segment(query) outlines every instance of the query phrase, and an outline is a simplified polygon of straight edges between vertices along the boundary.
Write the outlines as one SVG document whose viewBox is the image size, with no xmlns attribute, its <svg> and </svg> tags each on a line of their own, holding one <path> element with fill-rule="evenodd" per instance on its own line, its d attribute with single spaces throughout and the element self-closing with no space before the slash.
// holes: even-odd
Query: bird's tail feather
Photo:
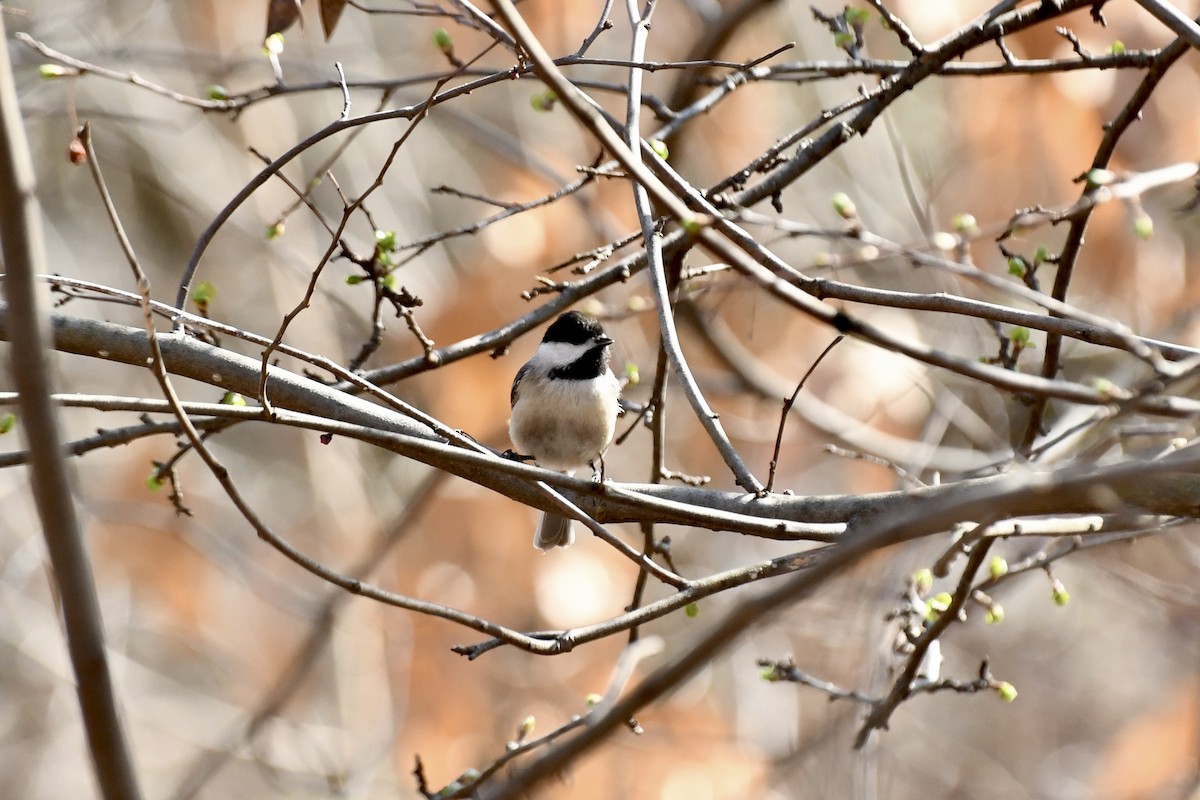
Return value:
<svg viewBox="0 0 1200 800">
<path fill-rule="evenodd" d="M 533 541 L 534 547 L 543 551 L 547 551 L 555 547 L 565 547 L 571 545 L 574 541 L 574 530 L 570 519 L 556 514 L 546 513 L 542 516 Z"/>
</svg>

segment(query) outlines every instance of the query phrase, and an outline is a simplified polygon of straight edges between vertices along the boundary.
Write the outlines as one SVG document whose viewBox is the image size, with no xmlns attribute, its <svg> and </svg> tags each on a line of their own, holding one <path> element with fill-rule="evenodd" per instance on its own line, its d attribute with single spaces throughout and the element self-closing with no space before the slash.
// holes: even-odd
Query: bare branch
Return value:
<svg viewBox="0 0 1200 800">
<path fill-rule="evenodd" d="M 47 363 L 46 317 L 36 287 L 36 275 L 46 269 L 40 210 L 35 194 L 35 177 L 14 83 L 4 29 L 4 17 L 0 13 L 0 204 L 6 209 L 0 216 L 0 239 L 5 267 L 5 335 L 11 342 L 11 372 L 18 386 L 25 433 L 29 445 L 31 484 L 52 568 L 52 576 L 61 602 L 66 642 L 75 676 L 82 719 L 100 792 L 108 800 L 140 798 L 141 794 L 117 704 L 105 648 L 103 626 L 92 569 L 76 515 L 55 408 L 51 402 L 52 380 Z"/>
</svg>

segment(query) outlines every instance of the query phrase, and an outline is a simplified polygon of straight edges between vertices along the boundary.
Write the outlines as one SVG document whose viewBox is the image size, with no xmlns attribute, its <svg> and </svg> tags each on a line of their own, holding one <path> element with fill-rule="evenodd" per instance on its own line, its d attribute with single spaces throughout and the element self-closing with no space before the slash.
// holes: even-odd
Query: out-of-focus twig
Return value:
<svg viewBox="0 0 1200 800">
<path fill-rule="evenodd" d="M 132 758 L 120 718 L 105 649 L 103 627 L 92 568 L 82 538 L 64 458 L 55 409 L 51 399 L 51 378 L 46 359 L 48 330 L 36 288 L 36 275 L 45 270 L 40 209 L 35 194 L 35 177 L 16 93 L 4 32 L 4 18 L 0 14 L 0 207 L 0 237 L 6 273 L 4 289 L 9 309 L 6 328 L 11 342 L 11 370 L 20 394 L 21 425 L 29 445 L 32 488 L 62 608 L 67 646 L 75 674 L 82 718 L 101 794 L 108 800 L 135 800 L 141 796 Z"/>
</svg>

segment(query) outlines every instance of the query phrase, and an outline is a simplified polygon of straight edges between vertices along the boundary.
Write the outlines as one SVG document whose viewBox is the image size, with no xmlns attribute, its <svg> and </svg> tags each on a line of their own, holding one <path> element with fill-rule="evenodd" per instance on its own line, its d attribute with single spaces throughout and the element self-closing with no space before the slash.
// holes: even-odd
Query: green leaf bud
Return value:
<svg viewBox="0 0 1200 800">
<path fill-rule="evenodd" d="M 954 230 L 962 234 L 973 236 L 980 233 L 976 218 L 971 214 L 967 213 L 963 213 L 955 216 L 952 220 L 952 226 Z"/>
<path fill-rule="evenodd" d="M 191 291 L 190 298 L 197 307 L 203 309 L 215 299 L 216 291 L 215 285 L 211 281 L 204 280 L 196 284 Z"/>
<path fill-rule="evenodd" d="M 918 595 L 923 595 L 929 591 L 932 587 L 933 581 L 933 576 L 932 571 L 928 568 L 921 568 L 914 573 L 912 577 L 912 582 L 914 589 Z"/>
<path fill-rule="evenodd" d="M 831 203 L 836 213 L 844 219 L 850 220 L 857 219 L 857 212 L 855 204 L 848 195 L 842 192 L 838 192 L 833 195 Z"/>
<path fill-rule="evenodd" d="M 264 41 L 263 48 L 264 55 L 272 56 L 277 56 L 283 52 L 284 48 L 284 38 L 281 32 L 276 32 L 267 37 Z"/>
<path fill-rule="evenodd" d="M 1016 687 L 1007 681 L 1003 681 L 996 684 L 994 688 L 1001 699 L 1006 702 L 1011 703 L 1017 698 L 1018 694 Z"/>
<path fill-rule="evenodd" d="M 929 599 L 925 619 L 931 622 L 940 617 L 949 607 L 952 601 L 952 596 L 947 592 L 942 592 Z"/>
<path fill-rule="evenodd" d="M 1097 187 L 1109 185 L 1115 181 L 1117 177 L 1115 173 L 1109 170 L 1100 168 L 1095 168 L 1088 171 L 1084 176 L 1086 182 L 1089 187 Z"/>
<path fill-rule="evenodd" d="M 854 27 L 863 28 L 870 19 L 870 11 L 866 9 L 859 9 L 847 7 L 844 12 L 844 16 L 848 24 Z"/>
<path fill-rule="evenodd" d="M 376 230 L 375 235 L 377 246 L 382 252 L 394 252 L 397 246 L 397 238 L 394 231 L 388 231 Z"/>
<path fill-rule="evenodd" d="M 1070 601 L 1070 595 L 1063 583 L 1056 578 L 1052 580 L 1052 596 L 1056 605 L 1061 607 L 1067 605 Z"/>
<path fill-rule="evenodd" d="M 552 90 L 548 89 L 544 92 L 536 94 L 531 97 L 530 104 L 534 110 L 542 112 L 548 112 L 552 110 L 557 102 L 559 96 Z"/>
<path fill-rule="evenodd" d="M 1140 239 L 1144 241 L 1148 240 L 1153 236 L 1154 224 L 1152 218 L 1147 214 L 1141 213 L 1134 219 L 1133 228 L 1135 235 Z"/>
</svg>

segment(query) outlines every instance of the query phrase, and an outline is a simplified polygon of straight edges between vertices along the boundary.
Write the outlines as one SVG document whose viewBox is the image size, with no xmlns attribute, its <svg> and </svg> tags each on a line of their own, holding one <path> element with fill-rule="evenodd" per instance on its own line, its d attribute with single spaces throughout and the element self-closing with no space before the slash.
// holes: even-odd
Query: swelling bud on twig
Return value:
<svg viewBox="0 0 1200 800">
<path fill-rule="evenodd" d="M 444 53 L 451 53 L 453 50 L 453 44 L 451 36 L 445 28 L 439 27 L 433 33 L 433 41 L 436 47 Z"/>
<path fill-rule="evenodd" d="M 394 231 L 388 231 L 376 230 L 375 235 L 377 247 L 380 251 L 389 253 L 395 251 L 397 244 L 397 239 Z"/>
<path fill-rule="evenodd" d="M 265 236 L 267 240 L 273 240 L 279 238 L 284 234 L 286 227 L 283 222 L 276 222 L 266 228 Z"/>
<path fill-rule="evenodd" d="M 282 34 L 277 32 L 270 35 L 264 40 L 263 49 L 264 55 L 271 56 L 277 56 L 284 51 L 284 38 Z"/>
<path fill-rule="evenodd" d="M 952 226 L 956 232 L 966 236 L 975 236 L 980 235 L 981 231 L 974 216 L 968 213 L 963 213 L 955 216 L 952 220 Z"/>
<path fill-rule="evenodd" d="M 835 212 L 844 219 L 849 220 L 855 220 L 858 218 L 856 206 L 849 196 L 842 192 L 838 192 L 832 197 L 831 204 Z"/>
<path fill-rule="evenodd" d="M 227 91 L 224 86 L 213 84 L 206 86 L 205 92 L 208 99 L 216 101 L 225 101 L 229 99 Z"/>
<path fill-rule="evenodd" d="M 536 718 L 532 715 L 527 715 L 521 722 L 518 731 L 518 741 L 523 741 L 531 734 L 532 734 L 536 726 Z"/>
<path fill-rule="evenodd" d="M 536 94 L 531 97 L 530 104 L 535 111 L 544 112 L 552 111 L 558 100 L 557 94 L 552 90 L 549 89 L 544 92 Z"/>
<path fill-rule="evenodd" d="M 1084 180 L 1089 188 L 1105 186 L 1112 184 L 1116 179 L 1116 174 L 1110 170 L 1099 168 L 1094 168 L 1085 173 Z"/>
<path fill-rule="evenodd" d="M 224 394 L 219 404 L 241 407 L 245 407 L 247 403 L 245 399 L 240 393 L 229 391 Z"/>
<path fill-rule="evenodd" d="M 869 10 L 865 9 L 846 7 L 843 14 L 846 21 L 849 25 L 860 33 L 870 19 L 871 14 Z"/>
<path fill-rule="evenodd" d="M 1065 586 L 1059 579 L 1055 578 L 1052 581 L 1052 597 L 1056 605 L 1061 607 L 1067 605 L 1070 600 L 1070 595 Z"/>
<path fill-rule="evenodd" d="M 156 492 L 162 489 L 164 485 L 164 481 L 160 476 L 158 470 L 156 469 L 149 474 L 145 481 L 146 488 L 153 492 Z"/>
<path fill-rule="evenodd" d="M 698 603 L 694 602 L 690 602 L 684 607 L 685 615 L 690 618 L 698 617 L 700 610 Z"/>
<path fill-rule="evenodd" d="M 669 156 L 669 151 L 665 142 L 660 139 L 651 139 L 649 142 L 651 148 L 656 155 L 664 161 L 667 161 Z"/>
<path fill-rule="evenodd" d="M 202 315 L 206 314 L 210 303 L 214 300 L 216 292 L 215 285 L 210 281 L 205 280 L 197 283 L 190 294 L 190 298 Z"/>
<path fill-rule="evenodd" d="M 998 624 L 1002 622 L 1005 617 L 1003 606 L 997 603 L 993 603 L 987 610 L 986 617 L 986 622 L 989 624 Z"/>
<path fill-rule="evenodd" d="M 1006 681 L 1002 681 L 994 684 L 993 688 L 1003 701 L 1011 703 L 1017 698 L 1018 694 L 1016 687 L 1012 684 Z"/>
<path fill-rule="evenodd" d="M 0 416 L 0 435 L 6 434 L 12 431 L 15 426 L 17 419 L 16 415 L 10 412 Z"/>
<path fill-rule="evenodd" d="M 1109 379 L 1102 377 L 1094 377 L 1091 382 L 1093 389 L 1102 395 L 1107 396 L 1111 396 L 1116 388 L 1114 384 Z"/>
<path fill-rule="evenodd" d="M 932 588 L 933 578 L 932 571 L 928 568 L 921 568 L 914 573 L 911 579 L 914 591 L 919 595 L 924 595 Z"/>
<path fill-rule="evenodd" d="M 633 363 L 626 364 L 624 372 L 626 377 L 626 382 L 628 386 L 637 386 L 640 382 L 640 373 L 637 365 Z"/>
<path fill-rule="evenodd" d="M 79 135 L 75 135 L 71 140 L 68 147 L 68 159 L 71 164 L 77 165 L 83 163 L 87 160 L 87 151 Z"/>
<path fill-rule="evenodd" d="M 989 574 L 994 579 L 999 578 L 1008 573 L 1009 566 L 1006 560 L 1000 556 L 993 556 L 989 564 Z"/>
<path fill-rule="evenodd" d="M 78 74 L 76 70 L 71 70 L 61 65 L 55 64 L 43 64 L 39 66 L 39 74 L 42 79 L 54 79 Z"/>
<path fill-rule="evenodd" d="M 942 592 L 930 598 L 925 618 L 927 621 L 932 622 L 939 618 L 949 607 L 952 601 L 952 596 L 947 592 Z"/>
<path fill-rule="evenodd" d="M 1133 222 L 1133 231 L 1138 238 L 1144 241 L 1148 240 L 1153 236 L 1154 224 L 1152 219 L 1148 214 L 1142 213 L 1135 218 Z"/>
</svg>

